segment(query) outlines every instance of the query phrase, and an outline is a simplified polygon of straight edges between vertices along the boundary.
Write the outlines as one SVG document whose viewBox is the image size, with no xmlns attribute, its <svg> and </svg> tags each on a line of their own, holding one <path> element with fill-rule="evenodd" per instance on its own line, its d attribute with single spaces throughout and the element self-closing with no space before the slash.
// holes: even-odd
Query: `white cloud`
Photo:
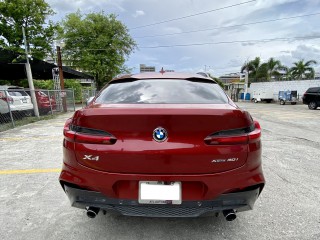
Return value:
<svg viewBox="0 0 320 240">
<path fill-rule="evenodd" d="M 291 56 L 295 59 L 301 60 L 302 59 L 306 60 L 304 61 L 314 60 L 318 60 L 319 63 L 320 55 L 320 49 L 319 47 L 304 45 L 299 45 L 295 50 L 291 52 Z"/>
<path fill-rule="evenodd" d="M 285 65 L 289 67 L 292 67 L 293 63 L 298 61 L 301 60 L 307 61 L 312 60 L 316 60 L 317 62 L 318 63 L 312 66 L 317 70 L 315 71 L 320 71 L 320 48 L 317 46 L 310 45 L 306 45 L 302 44 L 304 45 L 299 45 L 295 48 L 291 50 L 283 51 L 282 50 L 283 55 L 279 55 L 277 58 Z"/>
<path fill-rule="evenodd" d="M 138 18 L 137 17 L 145 15 L 145 12 L 142 10 L 136 10 L 134 14 L 132 15 L 134 18 Z"/>
<path fill-rule="evenodd" d="M 104 11 L 108 13 L 115 13 L 122 22 L 128 26 L 133 37 L 167 34 L 175 34 L 167 36 L 147 38 L 134 38 L 139 46 L 150 46 L 218 42 L 228 42 L 246 40 L 281 38 L 291 38 L 297 36 L 308 36 L 312 35 L 319 36 L 315 29 L 320 29 L 319 15 L 300 18 L 221 29 L 213 29 L 213 28 L 247 23 L 320 12 L 319 0 L 310 0 L 306 1 L 296 0 L 257 0 L 256 2 L 175 21 L 171 21 L 148 27 L 133 29 L 131 28 L 150 24 L 223 7 L 233 4 L 237 1 L 231 0 L 222 1 L 214 0 L 204 0 L 200 1 L 188 0 L 134 0 L 107 0 L 103 1 L 91 0 L 70 0 L 66 1 L 46 0 L 58 13 L 53 19 L 59 22 L 66 12 L 74 12 L 78 9 L 85 13 L 92 11 Z M 205 65 L 212 66 L 212 71 L 218 74 L 240 71 L 241 66 L 245 61 L 253 59 L 259 55 L 263 60 L 272 57 L 279 59 L 285 64 L 290 66 L 293 62 L 302 58 L 306 59 L 314 59 L 320 62 L 320 56 L 318 44 L 319 40 L 315 40 L 289 41 L 276 41 L 261 43 L 254 42 L 196 46 L 146 49 L 141 48 L 131 55 L 126 64 L 137 69 L 140 63 L 144 63 L 148 65 L 155 65 L 159 70 L 163 66 L 167 66 L 177 71 L 203 71 Z M 214 30 L 190 33 L 181 33 L 210 28 Z"/>
</svg>

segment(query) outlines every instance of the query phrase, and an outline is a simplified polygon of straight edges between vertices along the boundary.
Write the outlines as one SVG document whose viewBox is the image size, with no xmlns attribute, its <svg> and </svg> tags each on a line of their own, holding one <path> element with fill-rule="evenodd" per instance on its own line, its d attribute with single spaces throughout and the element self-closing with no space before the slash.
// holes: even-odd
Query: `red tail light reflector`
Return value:
<svg viewBox="0 0 320 240">
<path fill-rule="evenodd" d="M 78 143 L 97 144 L 107 144 L 112 145 L 110 144 L 115 144 L 117 140 L 115 137 L 108 133 L 103 131 L 86 128 L 71 125 L 72 120 L 68 119 L 64 127 L 64 135 L 66 140 L 69 141 Z"/>
<path fill-rule="evenodd" d="M 65 140 L 73 142 L 74 141 L 75 133 L 74 131 L 70 130 L 70 126 L 72 121 L 71 118 L 67 120 L 64 126 L 63 133 L 63 134 L 65 138 Z"/>
<path fill-rule="evenodd" d="M 259 141 L 261 136 L 261 128 L 260 124 L 256 121 L 254 121 L 254 124 L 255 128 L 252 132 L 248 133 L 249 141 L 249 143 L 253 143 Z"/>
<path fill-rule="evenodd" d="M 211 136 L 213 137 L 208 137 L 205 139 L 205 143 L 209 145 L 229 145 L 242 144 L 246 144 L 248 141 L 248 136 L 232 136 L 228 137 L 228 136 L 223 137 L 219 137 Z"/>
<path fill-rule="evenodd" d="M 13 104 L 14 101 L 12 97 L 8 96 L 9 97 L 1 97 L 0 99 L 2 99 L 2 100 L 7 102 L 11 104 Z"/>
<path fill-rule="evenodd" d="M 244 144 L 253 143 L 259 141 L 261 136 L 261 129 L 260 124 L 256 121 L 254 121 L 253 125 L 247 128 L 230 130 L 225 131 L 212 134 L 205 138 L 204 141 L 207 145 L 233 145 Z"/>
<path fill-rule="evenodd" d="M 113 144 L 117 141 L 116 140 L 114 137 L 108 136 L 99 136 L 79 134 L 77 133 L 75 136 L 75 142 L 81 143 L 98 144 Z"/>
</svg>

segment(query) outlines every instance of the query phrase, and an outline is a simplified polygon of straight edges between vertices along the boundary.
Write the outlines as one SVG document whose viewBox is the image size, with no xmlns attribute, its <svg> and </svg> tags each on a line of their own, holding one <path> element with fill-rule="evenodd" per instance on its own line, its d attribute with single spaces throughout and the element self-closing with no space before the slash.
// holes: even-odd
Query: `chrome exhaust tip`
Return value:
<svg viewBox="0 0 320 240">
<path fill-rule="evenodd" d="M 230 210 L 224 210 L 223 213 L 224 216 L 227 221 L 231 221 L 235 220 L 237 216 L 236 215 L 235 211 L 232 209 L 228 209 Z"/>
<path fill-rule="evenodd" d="M 100 210 L 100 208 L 92 207 L 87 207 L 87 213 L 86 213 L 89 218 L 95 218 L 98 214 Z"/>
</svg>

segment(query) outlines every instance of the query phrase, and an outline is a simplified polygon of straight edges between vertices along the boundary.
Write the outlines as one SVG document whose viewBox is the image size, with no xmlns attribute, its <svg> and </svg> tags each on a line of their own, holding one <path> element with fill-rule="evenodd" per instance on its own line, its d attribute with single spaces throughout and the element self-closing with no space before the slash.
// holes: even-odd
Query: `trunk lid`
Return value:
<svg viewBox="0 0 320 240">
<path fill-rule="evenodd" d="M 118 140 L 112 145 L 80 143 L 75 143 L 75 153 L 78 162 L 87 167 L 102 171 L 122 173 L 165 174 L 199 174 L 223 172 L 242 166 L 246 161 L 248 153 L 247 144 L 229 145 L 207 145 L 204 140 L 209 135 L 216 132 L 247 127 L 252 124 L 252 120 L 247 113 L 227 104 L 179 104 L 175 105 L 169 104 L 144 104 L 138 105 L 115 104 L 111 105 L 96 105 L 76 112 L 72 124 L 81 127 L 105 131 L 111 134 Z M 153 132 L 158 126 L 165 129 L 168 135 L 166 141 L 158 142 L 153 139 Z"/>
</svg>

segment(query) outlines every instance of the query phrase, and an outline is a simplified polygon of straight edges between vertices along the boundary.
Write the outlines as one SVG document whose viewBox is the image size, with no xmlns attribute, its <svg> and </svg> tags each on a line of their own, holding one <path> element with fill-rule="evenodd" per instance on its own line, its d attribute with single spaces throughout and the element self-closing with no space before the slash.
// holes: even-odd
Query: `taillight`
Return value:
<svg viewBox="0 0 320 240">
<path fill-rule="evenodd" d="M 251 126 L 247 128 L 230 130 L 220 132 L 210 135 L 204 139 L 204 142 L 208 145 L 233 145 L 244 144 L 253 143 L 259 141 L 261 136 L 261 129 L 260 125 L 257 121 L 253 121 L 255 122 Z"/>
<path fill-rule="evenodd" d="M 252 132 L 248 133 L 248 139 L 249 143 L 253 143 L 259 141 L 261 136 L 261 128 L 260 124 L 256 121 L 254 121 L 254 125 L 255 129 Z"/>
<path fill-rule="evenodd" d="M 75 132 L 71 130 L 70 131 L 70 126 L 72 122 L 72 119 L 71 118 L 67 120 L 64 126 L 63 133 L 66 140 L 73 142 L 74 140 Z"/>
<path fill-rule="evenodd" d="M 71 124 L 72 120 L 68 119 L 64 127 L 64 135 L 66 140 L 68 141 L 80 143 L 95 144 L 106 144 L 108 145 L 115 144 L 117 140 L 114 136 L 109 133 L 99 130 L 87 128 L 76 126 Z"/>
<path fill-rule="evenodd" d="M 1 97 L 0 99 L 9 103 L 9 104 L 13 104 L 14 101 L 12 97 L 8 96 L 9 97 Z"/>
<path fill-rule="evenodd" d="M 101 136 L 95 135 L 97 136 L 91 135 L 93 136 L 81 134 L 77 133 L 75 136 L 75 142 L 81 143 L 98 144 L 113 144 L 116 142 L 116 138 L 111 136 Z"/>
<path fill-rule="evenodd" d="M 209 136 L 205 139 L 205 143 L 209 145 L 231 145 L 242 144 L 246 144 L 248 141 L 248 136 L 229 136 L 221 137 Z"/>
</svg>

